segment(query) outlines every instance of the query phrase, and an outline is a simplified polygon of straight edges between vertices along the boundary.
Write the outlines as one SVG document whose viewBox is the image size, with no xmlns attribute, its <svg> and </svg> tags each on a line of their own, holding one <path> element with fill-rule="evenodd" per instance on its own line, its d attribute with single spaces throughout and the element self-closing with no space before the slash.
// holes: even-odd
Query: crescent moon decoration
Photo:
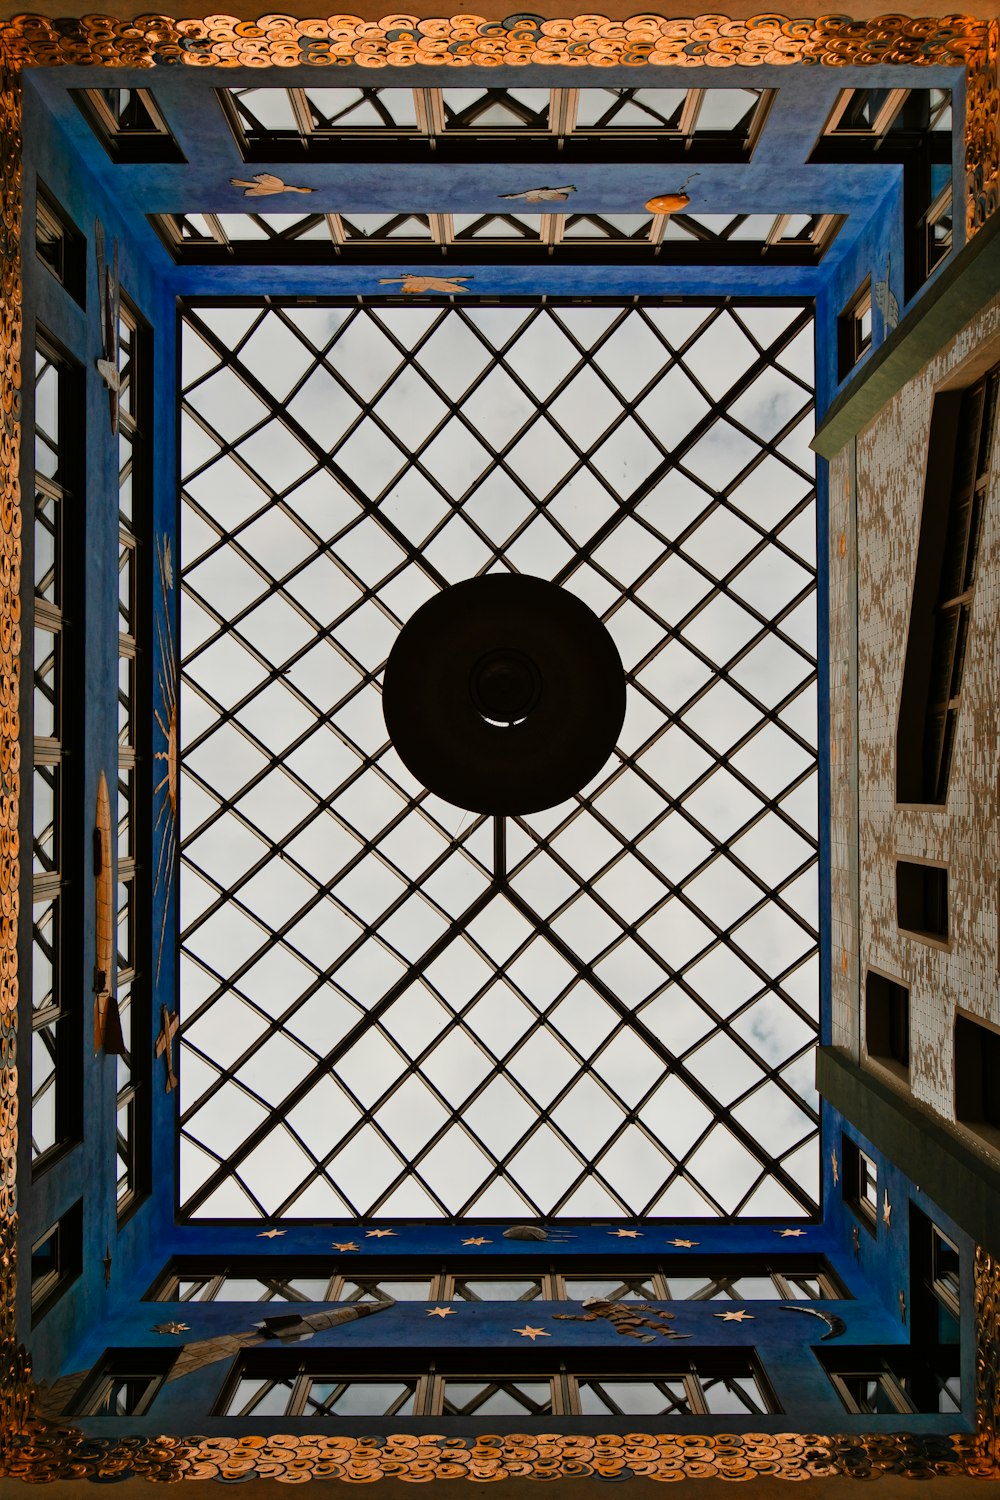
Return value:
<svg viewBox="0 0 1000 1500">
<path fill-rule="evenodd" d="M 169 906 L 169 893 L 173 881 L 177 848 L 177 670 L 171 602 L 174 580 L 170 538 L 165 536 L 157 540 L 156 556 L 159 585 L 159 597 L 155 615 L 156 639 L 158 660 L 157 679 L 160 701 L 155 710 L 155 723 L 163 748 L 154 751 L 153 759 L 165 761 L 165 774 L 153 787 L 155 812 L 154 836 L 158 838 L 154 890 L 157 895 L 163 891 L 163 915 L 159 934 L 155 976 L 159 980 Z"/>
<path fill-rule="evenodd" d="M 828 1331 L 822 1335 L 819 1341 L 827 1341 L 841 1336 L 846 1330 L 846 1324 L 840 1317 L 823 1312 L 817 1309 L 796 1303 L 797 1304 L 780 1304 L 780 1310 L 791 1311 L 805 1314 L 819 1319 L 828 1325 Z"/>
</svg>

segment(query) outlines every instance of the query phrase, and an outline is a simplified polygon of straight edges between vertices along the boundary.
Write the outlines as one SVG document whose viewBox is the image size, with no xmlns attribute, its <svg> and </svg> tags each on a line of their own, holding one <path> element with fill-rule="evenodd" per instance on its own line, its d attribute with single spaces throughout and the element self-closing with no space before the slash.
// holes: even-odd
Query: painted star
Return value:
<svg viewBox="0 0 1000 1500">
<path fill-rule="evenodd" d="M 685 1248 L 691 1248 L 701 1243 L 687 1239 L 676 1238 L 666 1243 L 676 1247 Z"/>
<path fill-rule="evenodd" d="M 834 1185 L 839 1182 L 839 1162 L 836 1150 L 833 1150 L 831 1154 L 831 1164 Z"/>
<path fill-rule="evenodd" d="M 366 1231 L 366 1238 L 373 1238 L 396 1237 L 396 1232 L 390 1229 L 375 1229 Z"/>
<path fill-rule="evenodd" d="M 454 1314 L 455 1309 L 450 1307 L 435 1307 L 428 1310 L 428 1316 L 435 1316 L 443 1318 Z"/>
<path fill-rule="evenodd" d="M 285 1235 L 286 1231 L 282 1229 L 271 1228 L 270 1230 L 262 1232 L 257 1235 L 258 1238 L 266 1238 L 271 1239 Z"/>
<path fill-rule="evenodd" d="M 749 1320 L 753 1320 L 753 1315 L 749 1314 L 744 1308 L 737 1312 L 733 1311 L 728 1311 L 714 1314 L 715 1317 L 726 1321 L 742 1322 Z"/>
<path fill-rule="evenodd" d="M 637 1238 L 642 1236 L 639 1231 L 622 1229 L 608 1232 L 610 1236 L 622 1238 Z"/>
<path fill-rule="evenodd" d="M 790 1228 L 774 1231 L 781 1237 L 801 1237 L 805 1235 L 807 1231 L 803 1229 L 799 1228 L 794 1229 Z"/>
<path fill-rule="evenodd" d="M 359 1251 L 359 1246 L 352 1242 L 344 1243 L 332 1242 L 332 1248 L 342 1253 L 355 1252 Z"/>
<path fill-rule="evenodd" d="M 162 1335 L 175 1335 L 185 1331 L 189 1331 L 189 1327 L 186 1323 L 175 1321 L 170 1321 L 153 1326 L 153 1331 Z"/>
<path fill-rule="evenodd" d="M 887 1192 L 883 1197 L 882 1220 L 884 1224 L 887 1228 L 891 1228 L 891 1205 L 888 1199 Z"/>
<path fill-rule="evenodd" d="M 537 1337 L 548 1337 L 552 1336 L 540 1328 L 536 1328 L 526 1324 L 525 1328 L 518 1328 L 511 1330 L 523 1337 L 528 1337 L 533 1343 Z"/>
<path fill-rule="evenodd" d="M 491 1243 L 492 1241 L 483 1237 L 473 1237 L 462 1241 L 462 1246 L 480 1246 Z"/>
</svg>

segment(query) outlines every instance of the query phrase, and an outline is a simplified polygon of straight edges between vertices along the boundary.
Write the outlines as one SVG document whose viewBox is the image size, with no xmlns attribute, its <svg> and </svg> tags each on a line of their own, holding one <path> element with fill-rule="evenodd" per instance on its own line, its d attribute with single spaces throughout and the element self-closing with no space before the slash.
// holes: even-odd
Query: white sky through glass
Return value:
<svg viewBox="0 0 1000 1500">
<path fill-rule="evenodd" d="M 817 1020 L 816 728 L 812 319 L 801 304 L 491 305 L 196 305 L 183 322 L 182 564 L 181 1204 L 204 1217 L 803 1216 L 817 1201 L 818 1133 L 812 1074 Z M 494 821 L 450 806 L 417 786 L 389 744 L 381 712 L 380 674 L 401 624 L 436 590 L 483 571 L 507 568 L 555 580 L 587 601 L 609 625 L 628 673 L 628 710 L 618 750 L 591 785 L 558 809 L 506 822 L 506 880 L 496 880 Z"/>
</svg>

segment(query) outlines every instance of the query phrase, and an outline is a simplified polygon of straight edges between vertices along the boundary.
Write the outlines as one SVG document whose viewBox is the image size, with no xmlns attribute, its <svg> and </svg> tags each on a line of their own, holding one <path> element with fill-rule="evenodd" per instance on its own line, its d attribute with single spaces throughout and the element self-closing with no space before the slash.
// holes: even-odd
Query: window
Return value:
<svg viewBox="0 0 1000 1500">
<path fill-rule="evenodd" d="M 875 1162 L 851 1140 L 844 1136 L 842 1142 L 843 1198 L 873 1235 L 875 1231 L 878 1212 L 878 1185 L 877 1168 Z"/>
<path fill-rule="evenodd" d="M 64 567 L 65 558 L 72 555 L 83 458 L 82 399 L 80 370 L 41 334 L 35 348 L 34 393 L 34 652 L 31 708 L 33 723 L 32 817 L 32 966 L 31 1149 L 33 1162 L 40 1164 L 52 1158 L 79 1130 L 79 1079 L 73 1071 L 80 1058 L 79 1006 L 74 1006 L 75 981 L 63 973 L 62 954 L 77 952 L 80 889 L 71 879 L 63 824 L 66 811 L 79 805 L 78 768 L 65 751 L 74 700 L 66 686 L 74 680 L 73 640 L 70 629 L 81 580 L 80 571 Z"/>
<path fill-rule="evenodd" d="M 505 157 L 528 159 L 521 147 L 547 139 L 558 144 L 560 161 L 583 160 L 589 143 L 598 139 L 606 152 L 627 141 L 628 159 L 656 153 L 656 158 L 689 161 L 739 161 L 748 158 L 762 129 L 773 96 L 770 91 L 734 88 L 691 89 L 609 88 L 556 89 L 534 88 L 300 88 L 250 87 L 218 90 L 218 97 L 246 160 L 330 160 L 346 155 L 364 158 L 404 150 L 406 159 L 422 160 L 432 148 L 436 159 L 459 159 L 464 148 L 502 142 Z"/>
<path fill-rule="evenodd" d="M 80 1273 L 82 1262 L 82 1203 L 78 1202 L 31 1247 L 31 1309 L 33 1326 L 64 1293 Z"/>
<path fill-rule="evenodd" d="M 36 181 L 36 252 L 39 259 L 77 302 L 85 305 L 86 241 L 60 206 L 40 181 Z"/>
<path fill-rule="evenodd" d="M 957 1015 L 955 1022 L 955 1107 L 957 1120 L 995 1146 L 1000 1146 L 1000 1034 L 989 1026 L 965 1016 Z"/>
<path fill-rule="evenodd" d="M 840 1299 L 847 1295 L 830 1266 L 821 1258 L 768 1261 L 742 1258 L 738 1270 L 728 1261 L 724 1267 L 711 1258 L 679 1257 L 668 1266 L 633 1268 L 595 1265 L 590 1271 L 569 1271 L 553 1265 L 512 1270 L 509 1258 L 502 1263 L 483 1261 L 426 1272 L 411 1260 L 394 1262 L 379 1275 L 334 1271 L 328 1262 L 302 1260 L 283 1263 L 179 1261 L 169 1266 L 147 1295 L 157 1301 L 340 1302 L 415 1301 L 419 1302 L 476 1301 L 650 1301 L 731 1299 L 804 1300 Z"/>
<path fill-rule="evenodd" d="M 825 214 L 705 215 L 632 213 L 589 214 L 500 212 L 481 214 L 397 212 L 393 213 L 244 213 L 152 215 L 151 222 L 175 258 L 183 263 L 202 264 L 240 262 L 259 263 L 295 262 L 315 263 L 352 257 L 370 259 L 373 251 L 390 260 L 404 244 L 424 264 L 460 250 L 463 260 L 472 255 L 495 262 L 499 251 L 516 247 L 520 259 L 534 247 L 546 262 L 572 250 L 574 257 L 586 250 L 596 256 L 628 249 L 629 253 L 681 263 L 723 259 L 735 263 L 810 264 L 820 259 L 842 223 L 841 216 Z"/>
<path fill-rule="evenodd" d="M 347 1354 L 323 1349 L 297 1355 L 292 1351 L 252 1350 L 241 1355 L 224 1387 L 216 1411 L 224 1416 L 458 1416 L 535 1418 L 566 1415 L 763 1415 L 779 1410 L 760 1365 L 751 1351 L 737 1349 L 692 1351 L 683 1355 L 659 1351 L 655 1363 L 636 1355 L 626 1369 L 594 1370 L 578 1363 L 584 1352 L 567 1354 L 570 1368 L 556 1371 L 538 1359 L 513 1363 L 508 1352 L 495 1352 L 493 1369 L 475 1365 L 473 1351 L 438 1352 L 435 1370 L 408 1363 L 404 1351 L 397 1351 L 394 1371 L 379 1371 L 369 1354 L 364 1369 Z"/>
<path fill-rule="evenodd" d="M 841 91 L 824 129 L 821 146 L 843 145 L 846 141 L 853 145 L 866 145 L 878 151 L 883 159 L 893 159 L 880 148 L 914 137 L 929 135 L 949 138 L 952 128 L 952 91 L 944 89 L 878 89 L 850 88 Z M 824 154 L 817 151 L 812 159 L 837 160 L 836 156 Z M 855 159 L 866 159 L 856 154 Z"/>
<path fill-rule="evenodd" d="M 846 1410 L 855 1415 L 895 1416 L 917 1412 L 928 1413 L 961 1411 L 957 1350 L 926 1350 L 911 1346 L 888 1349 L 862 1349 L 816 1352 Z"/>
<path fill-rule="evenodd" d="M 838 317 L 838 368 L 840 381 L 844 379 L 852 369 L 871 348 L 873 323 L 871 278 L 868 277 Z"/>
<path fill-rule="evenodd" d="M 936 1297 L 947 1306 L 955 1318 L 959 1317 L 960 1295 L 960 1258 L 957 1246 L 936 1226 L 930 1223 L 931 1251 L 931 1268 L 932 1288 Z"/>
<path fill-rule="evenodd" d="M 838 135 L 859 135 L 868 137 L 884 135 L 900 111 L 909 93 L 907 89 L 874 89 L 852 88 L 841 92 L 825 129 L 826 133 Z"/>
<path fill-rule="evenodd" d="M 963 672 L 974 599 L 981 516 L 990 471 L 1000 374 L 998 367 L 966 390 L 937 394 L 932 411 L 924 495 L 909 623 L 896 742 L 896 796 L 899 803 L 942 804 L 946 802 L 962 693 Z"/>
<path fill-rule="evenodd" d="M 184 158 L 150 90 L 142 88 L 101 88 L 72 91 L 75 101 L 113 161 L 123 163 L 183 162 Z"/>
<path fill-rule="evenodd" d="M 949 936 L 948 897 L 948 867 L 928 863 L 896 859 L 897 922 L 900 929 L 911 935 L 946 944 Z"/>
<path fill-rule="evenodd" d="M 177 1350 L 128 1348 L 108 1350 L 86 1381 L 68 1414 L 75 1416 L 102 1416 L 125 1417 L 145 1415 L 150 1409 L 158 1392 L 167 1378 Z"/>
<path fill-rule="evenodd" d="M 815 874 L 813 657 L 787 619 L 812 596 L 812 478 L 787 451 L 792 432 L 807 465 L 812 391 L 786 367 L 810 356 L 811 314 L 793 306 L 758 308 L 723 307 L 333 304 L 301 307 L 259 302 L 188 309 L 184 325 L 184 494 L 181 531 L 182 782 L 190 820 L 181 853 L 181 892 L 199 892 L 181 939 L 182 1044 L 195 1064 L 181 1080 L 181 1204 L 184 1215 L 451 1217 L 613 1213 L 814 1213 L 804 1174 L 818 1135 L 812 1085 L 815 931 L 801 907 Z M 497 825 L 432 798 L 399 767 L 380 714 L 379 673 L 402 620 L 448 581 L 506 565 L 560 580 L 597 603 L 628 656 L 635 728 L 593 787 L 558 810 Z M 742 425 L 719 473 L 713 427 L 759 377 L 772 414 L 766 438 Z M 739 503 L 752 474 L 768 486 L 781 517 L 766 527 Z M 674 421 L 669 393 L 690 363 L 693 396 Z M 669 1050 L 680 1003 L 690 1024 L 676 1056 Z M 713 1008 L 740 993 L 723 1037 Z M 783 1156 L 768 1148 L 780 1095 Z M 781 1038 L 766 1059 L 754 1045 L 761 1028 Z M 216 1055 L 221 1035 L 241 1038 L 239 1057 Z M 247 1131 L 227 1146 L 233 1099 Z M 766 583 L 772 546 L 781 585 Z M 724 1116 L 717 1159 L 707 1141 Z"/>
<path fill-rule="evenodd" d="M 866 1028 L 866 1048 L 868 1055 L 904 1078 L 909 1077 L 909 1029 L 910 998 L 908 987 L 877 973 L 869 971 L 866 976 L 865 1008 Z"/>
<path fill-rule="evenodd" d="M 753 1357 L 734 1351 L 723 1359 L 697 1356 L 689 1360 L 669 1359 L 674 1369 L 660 1373 L 655 1378 L 580 1376 L 570 1379 L 572 1410 L 587 1415 L 683 1416 L 725 1414 L 742 1416 L 763 1415 L 779 1410 Z"/>
<path fill-rule="evenodd" d="M 140 918 L 144 887 L 141 876 L 148 843 L 145 805 L 139 792 L 146 763 L 144 744 L 149 711 L 140 689 L 147 628 L 146 550 L 149 520 L 149 415 L 150 333 L 135 310 L 123 299 L 118 328 L 118 361 L 120 374 L 118 451 L 119 467 L 117 874 L 117 1001 L 122 1033 L 122 1050 L 117 1058 L 118 1078 L 116 1114 L 118 1218 L 131 1211 L 150 1182 L 147 1061 L 133 1052 L 132 1037 L 147 1034 L 149 1026 L 149 956 L 148 923 Z"/>
</svg>

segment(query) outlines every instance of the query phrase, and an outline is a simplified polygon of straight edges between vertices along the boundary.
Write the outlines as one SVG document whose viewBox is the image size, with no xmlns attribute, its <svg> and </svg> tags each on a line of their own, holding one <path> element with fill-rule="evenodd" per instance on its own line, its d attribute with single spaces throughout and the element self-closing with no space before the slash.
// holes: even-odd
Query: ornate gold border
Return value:
<svg viewBox="0 0 1000 1500">
<path fill-rule="evenodd" d="M 22 300 L 21 277 L 21 90 L 19 77 L 0 52 L 0 394 L 0 1454 L 27 1419 L 30 1380 L 26 1356 L 17 1344 L 15 1314 L 17 1209 L 16 1188 L 18 1136 L 17 1053 L 19 862 L 20 748 L 19 721 L 21 515 L 19 479 Z"/>
<path fill-rule="evenodd" d="M 354 1438 L 331 1434 L 190 1438 L 92 1438 L 72 1428 L 36 1426 L 3 1473 L 28 1481 L 143 1478 L 160 1482 L 213 1479 L 234 1482 L 255 1478 L 295 1482 L 335 1479 L 365 1484 L 391 1478 L 415 1483 L 449 1479 L 485 1482 L 509 1479 L 650 1479 L 662 1481 L 709 1478 L 748 1482 L 756 1477 L 800 1481 L 841 1476 L 862 1481 L 891 1475 L 918 1480 L 949 1475 L 993 1479 L 997 1470 L 983 1458 L 973 1437 L 878 1435 L 719 1434 L 714 1436 L 637 1433 L 590 1436 L 550 1434 L 484 1435 L 474 1439 L 428 1434 Z"/>
<path fill-rule="evenodd" d="M 321 1435 L 225 1438 L 92 1438 L 75 1429 L 45 1424 L 31 1415 L 31 1369 L 16 1339 L 17 978 L 19 753 L 21 499 L 19 490 L 21 346 L 21 67 L 58 65 L 271 67 L 359 65 L 365 67 L 554 65 L 716 67 L 803 64 L 834 66 L 869 64 L 965 65 L 967 80 L 967 229 L 971 236 L 997 209 L 1000 156 L 997 80 L 1000 26 L 968 17 L 922 18 L 888 15 L 859 22 L 840 16 L 795 20 L 770 14 L 737 21 L 716 14 L 677 20 L 644 13 L 619 22 L 595 14 L 554 20 L 520 14 L 499 22 L 468 15 L 430 19 L 394 14 L 375 22 L 348 15 L 313 20 L 268 14 L 255 23 L 219 15 L 191 21 L 146 15 L 129 22 L 95 15 L 58 21 L 25 14 L 0 24 L 0 466 L 0 1180 L 0 1475 L 31 1480 L 143 1477 L 159 1480 L 270 1477 L 291 1482 L 325 1478 L 370 1482 L 383 1478 L 499 1480 L 508 1477 L 697 1478 L 751 1479 L 757 1475 L 799 1480 L 839 1475 L 867 1480 L 885 1473 L 920 1478 L 936 1475 L 1000 1476 L 1000 1261 L 979 1250 L 976 1263 L 977 1403 L 981 1423 L 975 1437 L 630 1434 L 597 1436 L 537 1434 L 469 1439 L 407 1434 L 381 1439 Z"/>
<path fill-rule="evenodd" d="M 1000 179 L 1000 122 L 997 111 L 998 23 L 960 15 L 938 18 L 886 15 L 860 21 L 840 15 L 795 19 L 769 13 L 742 20 L 715 14 L 672 19 L 644 12 L 618 22 L 597 14 L 555 19 L 519 14 L 493 21 L 473 15 L 432 18 L 393 13 L 373 22 L 349 15 L 302 19 L 271 13 L 254 22 L 223 15 L 188 20 L 147 14 L 130 21 L 99 15 L 54 20 L 26 13 L 0 25 L 0 41 L 13 67 L 70 64 L 140 67 L 171 65 L 232 67 L 359 66 L 370 68 L 426 66 L 628 66 L 717 67 L 803 64 L 833 66 L 876 64 L 964 65 L 968 87 L 966 122 L 967 232 L 970 238 L 997 208 Z"/>
</svg>

